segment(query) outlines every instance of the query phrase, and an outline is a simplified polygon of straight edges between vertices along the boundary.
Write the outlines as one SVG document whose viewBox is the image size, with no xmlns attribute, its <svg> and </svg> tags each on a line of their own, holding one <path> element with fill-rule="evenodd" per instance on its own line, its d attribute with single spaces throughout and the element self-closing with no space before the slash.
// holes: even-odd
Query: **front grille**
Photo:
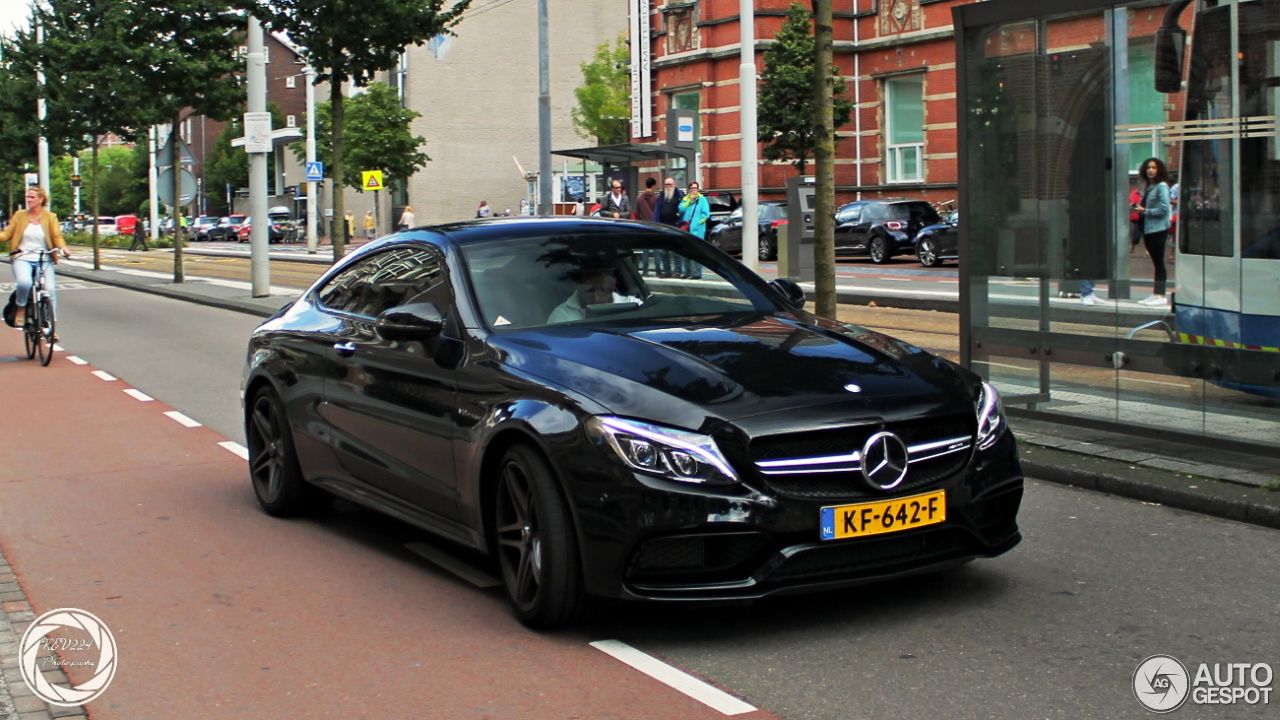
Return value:
<svg viewBox="0 0 1280 720">
<path fill-rule="evenodd" d="M 761 437 L 751 441 L 748 451 L 769 488 L 782 495 L 817 500 L 883 496 L 882 492 L 872 489 L 863 479 L 860 469 L 861 449 L 873 434 L 883 431 L 895 433 L 910 448 L 910 463 L 906 478 L 893 492 L 918 489 L 938 482 L 963 470 L 970 458 L 976 426 L 975 416 L 965 414 L 892 423 L 864 425 Z"/>
<path fill-rule="evenodd" d="M 721 582 L 746 579 L 753 566 L 749 562 L 769 541 L 764 534 L 753 532 L 690 535 L 680 535 L 652 538 L 643 542 L 633 554 L 627 576 L 629 582 L 655 585 L 681 583 L 695 576 L 699 582 Z"/>
<path fill-rule="evenodd" d="M 941 562 L 953 557 L 964 557 L 977 552 L 968 533 L 954 528 L 911 533 L 906 535 L 812 547 L 795 554 L 782 563 L 767 579 L 771 582 L 784 582 L 799 580 L 812 581 L 824 578 L 839 579 L 878 574 L 892 570 L 894 566 L 905 564 L 916 565 L 926 564 L 931 561 Z"/>
</svg>

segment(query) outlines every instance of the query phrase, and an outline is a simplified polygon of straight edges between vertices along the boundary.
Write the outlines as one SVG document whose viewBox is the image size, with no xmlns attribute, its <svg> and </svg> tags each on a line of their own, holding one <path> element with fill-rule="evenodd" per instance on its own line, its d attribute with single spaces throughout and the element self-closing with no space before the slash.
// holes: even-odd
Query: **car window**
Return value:
<svg viewBox="0 0 1280 720">
<path fill-rule="evenodd" d="M 836 215 L 836 221 L 839 223 L 857 223 L 861 214 L 861 206 L 854 205 L 848 206 L 839 210 Z"/>
<path fill-rule="evenodd" d="M 347 268 L 330 279 L 318 292 L 320 304 L 331 309 L 372 318 L 391 308 L 413 302 L 434 301 L 443 311 L 447 309 L 448 296 L 444 261 L 435 249 L 416 247 L 399 247 L 375 254 Z"/>
<path fill-rule="evenodd" d="M 926 202 L 897 203 L 887 206 L 888 215 L 886 219 L 911 220 L 927 223 L 937 222 L 937 212 Z"/>
<path fill-rule="evenodd" d="M 472 289 L 483 320 L 494 331 L 579 323 L 645 322 L 657 318 L 751 312 L 771 312 L 780 310 L 759 279 L 734 261 L 714 252 L 708 244 L 691 236 L 656 232 L 598 233 L 593 234 L 527 238 L 462 246 Z"/>
</svg>

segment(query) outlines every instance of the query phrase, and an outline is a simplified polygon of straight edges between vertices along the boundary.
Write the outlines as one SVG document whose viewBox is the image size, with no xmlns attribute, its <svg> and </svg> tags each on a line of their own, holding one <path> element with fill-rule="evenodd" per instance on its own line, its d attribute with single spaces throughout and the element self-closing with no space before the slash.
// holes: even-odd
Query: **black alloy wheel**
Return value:
<svg viewBox="0 0 1280 720">
<path fill-rule="evenodd" d="M 888 262 L 890 258 L 886 239 L 880 236 L 874 236 L 870 242 L 869 247 L 869 255 L 873 263 L 880 264 L 884 264 Z"/>
<path fill-rule="evenodd" d="M 760 261 L 771 261 L 776 260 L 776 255 L 777 251 L 775 239 L 769 235 L 760 232 L 758 239 L 758 251 L 757 256 Z"/>
<path fill-rule="evenodd" d="M 283 405 L 274 392 L 264 388 L 255 395 L 246 424 L 250 474 L 254 491 L 260 505 L 269 515 L 283 517 L 313 513 L 324 509 L 333 503 L 333 496 L 321 489 L 306 482 L 302 474 Z"/>
<path fill-rule="evenodd" d="M 44 296 L 35 305 L 35 315 L 34 342 L 39 359 L 42 366 L 48 366 L 52 359 L 54 352 L 55 323 L 51 300 Z"/>
<path fill-rule="evenodd" d="M 589 602 L 583 591 L 577 544 L 568 509 L 551 468 L 541 454 L 527 445 L 515 445 L 507 451 L 499 467 L 493 526 L 495 531 L 496 549 L 505 587 L 519 621 L 533 628 L 552 628 L 571 624 L 583 618 Z"/>
<path fill-rule="evenodd" d="M 919 239 L 917 249 L 917 257 L 920 263 L 926 267 L 936 267 L 940 265 L 941 261 L 938 256 L 938 250 L 936 241 L 931 238 L 925 238 Z"/>
</svg>

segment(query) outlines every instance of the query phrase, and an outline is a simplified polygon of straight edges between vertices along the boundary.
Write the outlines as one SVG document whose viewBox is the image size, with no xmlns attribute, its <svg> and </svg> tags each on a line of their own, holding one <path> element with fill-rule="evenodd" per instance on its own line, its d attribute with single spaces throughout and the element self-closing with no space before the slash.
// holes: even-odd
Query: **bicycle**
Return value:
<svg viewBox="0 0 1280 720">
<path fill-rule="evenodd" d="M 55 329 L 56 325 L 51 297 L 45 283 L 46 257 L 54 254 L 57 250 L 41 250 L 36 252 L 38 256 L 22 328 L 26 353 L 28 360 L 38 356 L 42 366 L 48 366 L 53 355 L 56 336 Z"/>
</svg>

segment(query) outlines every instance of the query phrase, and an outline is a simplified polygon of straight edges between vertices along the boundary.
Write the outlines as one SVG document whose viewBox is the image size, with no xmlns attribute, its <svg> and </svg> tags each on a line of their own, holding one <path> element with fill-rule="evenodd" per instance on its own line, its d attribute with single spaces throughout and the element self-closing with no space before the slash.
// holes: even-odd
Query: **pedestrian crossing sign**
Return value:
<svg viewBox="0 0 1280 720">
<path fill-rule="evenodd" d="M 308 162 L 305 166 L 305 180 L 309 182 L 317 182 L 323 180 L 323 162 Z"/>
<path fill-rule="evenodd" d="M 362 188 L 365 190 L 379 190 L 384 189 L 382 171 L 374 170 L 372 171 L 362 171 Z"/>
</svg>

